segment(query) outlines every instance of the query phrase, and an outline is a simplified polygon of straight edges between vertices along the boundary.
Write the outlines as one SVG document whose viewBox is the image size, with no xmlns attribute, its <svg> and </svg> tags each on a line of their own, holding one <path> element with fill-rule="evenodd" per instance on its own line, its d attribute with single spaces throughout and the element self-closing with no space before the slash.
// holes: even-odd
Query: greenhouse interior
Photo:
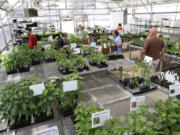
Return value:
<svg viewBox="0 0 180 135">
<path fill-rule="evenodd" d="M 0 0 L 0 135 L 180 135 L 180 0 Z"/>
</svg>

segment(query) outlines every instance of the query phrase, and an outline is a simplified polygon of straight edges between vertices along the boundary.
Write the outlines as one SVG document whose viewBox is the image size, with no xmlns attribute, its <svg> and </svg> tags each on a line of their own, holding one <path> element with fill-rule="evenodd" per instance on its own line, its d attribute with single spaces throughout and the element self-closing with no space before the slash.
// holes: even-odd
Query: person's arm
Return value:
<svg viewBox="0 0 180 135">
<path fill-rule="evenodd" d="M 57 48 L 57 50 L 61 48 L 62 48 L 63 44 L 61 39 L 60 38 L 57 42 L 56 50 Z"/>
<path fill-rule="evenodd" d="M 163 47 L 161 53 L 161 61 L 164 62 L 165 58 L 165 47 Z"/>
<path fill-rule="evenodd" d="M 149 41 L 147 40 L 144 45 L 144 47 L 143 47 L 139 57 L 139 61 L 140 60 L 145 56 L 149 45 Z"/>
</svg>

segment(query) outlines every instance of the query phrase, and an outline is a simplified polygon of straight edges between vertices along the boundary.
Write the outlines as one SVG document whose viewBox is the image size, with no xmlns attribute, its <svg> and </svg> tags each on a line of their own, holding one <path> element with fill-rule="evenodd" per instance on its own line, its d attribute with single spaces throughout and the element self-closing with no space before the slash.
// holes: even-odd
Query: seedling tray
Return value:
<svg viewBox="0 0 180 135">
<path fill-rule="evenodd" d="M 109 55 L 109 60 L 115 60 L 120 59 L 124 59 L 124 56 L 122 55 Z"/>
<path fill-rule="evenodd" d="M 139 87 L 137 87 L 133 89 L 131 89 L 123 84 L 121 80 L 119 82 L 122 87 L 129 92 L 134 95 L 136 95 L 144 93 L 158 89 L 156 88 L 158 87 L 153 84 L 150 85 L 150 89 L 148 89 L 144 91 L 140 91 Z"/>
</svg>

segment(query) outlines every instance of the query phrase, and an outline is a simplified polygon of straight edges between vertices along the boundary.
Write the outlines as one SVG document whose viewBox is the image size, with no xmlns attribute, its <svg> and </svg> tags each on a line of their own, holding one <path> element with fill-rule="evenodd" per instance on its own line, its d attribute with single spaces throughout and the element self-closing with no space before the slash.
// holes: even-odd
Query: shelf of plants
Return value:
<svg viewBox="0 0 180 135">
<path fill-rule="evenodd" d="M 49 80 L 43 83 L 45 85 L 45 89 L 40 94 L 36 95 L 35 94 L 36 92 L 32 90 L 30 86 L 42 83 L 42 82 L 37 82 L 38 76 L 29 79 L 25 79 L 17 82 L 10 82 L 3 86 L 0 96 L 1 106 L 0 113 L 0 117 L 2 122 L 8 122 L 8 126 L 11 130 L 20 128 L 34 124 L 40 123 L 48 120 L 53 119 L 54 115 L 53 109 L 52 102 L 56 102 L 58 106 L 57 105 L 57 110 L 61 110 L 59 111 L 65 116 L 71 115 L 74 111 L 73 110 L 76 106 L 78 101 L 77 100 L 81 90 L 80 85 L 82 82 L 82 77 L 76 74 L 70 75 L 72 76 L 61 78 L 52 78 Z M 65 92 L 64 89 L 63 83 L 65 82 L 74 81 L 72 80 L 77 80 L 77 88 L 75 91 L 71 91 Z"/>
</svg>

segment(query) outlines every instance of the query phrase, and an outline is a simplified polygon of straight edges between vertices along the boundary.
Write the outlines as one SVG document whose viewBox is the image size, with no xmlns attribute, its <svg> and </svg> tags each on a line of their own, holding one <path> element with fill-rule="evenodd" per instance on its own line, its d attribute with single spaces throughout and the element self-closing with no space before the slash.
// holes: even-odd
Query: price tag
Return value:
<svg viewBox="0 0 180 135">
<path fill-rule="evenodd" d="M 170 85 L 169 90 L 170 88 L 169 92 L 169 96 L 172 97 L 179 95 L 180 95 L 180 83 L 174 85 Z"/>
<path fill-rule="evenodd" d="M 146 63 L 152 64 L 153 58 L 148 56 L 145 56 L 144 61 Z"/>
<path fill-rule="evenodd" d="M 95 47 L 96 46 L 96 42 L 91 42 L 90 46 Z"/>
<path fill-rule="evenodd" d="M 75 43 L 71 43 L 71 48 L 76 48 L 77 46 L 77 44 Z"/>
<path fill-rule="evenodd" d="M 101 52 L 102 50 L 102 46 L 96 46 L 96 51 Z"/>
<path fill-rule="evenodd" d="M 74 49 L 74 54 L 80 54 L 81 50 L 80 52 L 80 48 L 74 48 L 73 51 Z"/>
<path fill-rule="evenodd" d="M 53 41 L 53 36 L 49 36 L 48 39 L 48 41 Z"/>
<path fill-rule="evenodd" d="M 58 126 L 55 126 L 50 128 L 44 129 L 40 131 L 35 132 L 33 135 L 59 135 L 59 131 L 57 127 Z"/>
<path fill-rule="evenodd" d="M 114 40 L 113 36 L 109 36 L 110 41 L 111 40 Z"/>
<path fill-rule="evenodd" d="M 107 46 L 104 42 L 104 48 L 107 48 Z"/>
<path fill-rule="evenodd" d="M 103 126 L 104 122 L 109 119 L 110 119 L 110 110 L 106 110 L 104 111 L 103 111 L 95 113 L 92 114 L 92 128 L 100 127 Z"/>
<path fill-rule="evenodd" d="M 73 81 L 63 82 L 63 88 L 64 92 L 73 91 L 77 90 L 78 86 L 77 88 L 77 80 L 75 80 Z"/>
<path fill-rule="evenodd" d="M 45 89 L 44 83 L 42 83 L 40 84 L 32 85 L 29 87 L 32 91 L 33 90 L 34 97 L 35 96 L 37 96 L 42 94 Z"/>
<path fill-rule="evenodd" d="M 138 96 L 140 97 L 135 97 L 131 98 L 130 109 L 130 111 L 136 111 L 139 107 L 145 103 L 145 96 Z"/>
</svg>

